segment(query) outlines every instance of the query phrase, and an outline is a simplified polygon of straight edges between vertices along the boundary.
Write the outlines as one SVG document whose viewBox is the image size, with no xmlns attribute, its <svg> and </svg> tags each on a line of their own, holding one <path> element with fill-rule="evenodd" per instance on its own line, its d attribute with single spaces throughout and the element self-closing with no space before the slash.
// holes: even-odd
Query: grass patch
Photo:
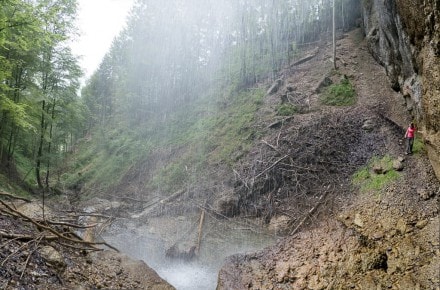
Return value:
<svg viewBox="0 0 440 290">
<path fill-rule="evenodd" d="M 219 163 L 223 162 L 230 164 L 238 160 L 247 153 L 253 142 L 258 136 L 258 130 L 253 126 L 256 112 L 261 105 L 265 92 L 259 88 L 255 90 L 247 91 L 230 97 L 230 102 L 225 110 L 218 112 L 214 120 L 215 125 L 206 137 L 208 137 L 204 142 L 210 158 L 210 162 Z"/>
<path fill-rule="evenodd" d="M 291 104 L 282 104 L 277 107 L 277 115 L 282 116 L 290 116 L 295 114 L 298 113 L 299 110 L 298 109 L 295 105 Z"/>
<path fill-rule="evenodd" d="M 372 191 L 377 192 L 381 190 L 384 186 L 396 180 L 400 177 L 400 173 L 393 169 L 393 159 L 387 155 L 382 158 L 375 157 L 371 159 L 368 165 L 363 167 L 353 174 L 352 179 L 352 184 L 359 187 L 361 192 L 365 192 Z M 383 173 L 374 173 L 375 169 L 381 169 Z"/>
<path fill-rule="evenodd" d="M 356 93 L 352 85 L 348 79 L 343 78 L 339 84 L 333 84 L 328 87 L 325 91 L 321 97 L 321 103 L 326 105 L 333 106 L 347 106 L 354 105 L 356 101 Z"/>
</svg>

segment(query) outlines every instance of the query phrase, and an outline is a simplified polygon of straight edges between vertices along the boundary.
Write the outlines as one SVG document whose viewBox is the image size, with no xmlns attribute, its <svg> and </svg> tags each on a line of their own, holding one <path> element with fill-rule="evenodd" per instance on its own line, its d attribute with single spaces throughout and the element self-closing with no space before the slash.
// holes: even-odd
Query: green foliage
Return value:
<svg viewBox="0 0 440 290">
<path fill-rule="evenodd" d="M 82 132 L 80 107 L 77 94 L 81 72 L 76 60 L 68 47 L 69 38 L 74 30 L 73 21 L 76 14 L 77 1 L 63 0 L 41 0 L 33 1 L 10 0 L 2 2 L 0 12 L 0 132 L 0 155 L 15 163 L 17 170 L 29 184 L 34 185 L 36 176 L 40 188 L 45 174 L 52 171 L 54 165 L 61 160 L 62 154 L 67 148 L 67 143 L 71 143 Z M 44 186 L 49 187 L 48 183 Z"/>
<path fill-rule="evenodd" d="M 277 107 L 277 114 L 281 116 L 290 116 L 295 114 L 298 113 L 298 109 L 295 105 L 286 103 L 284 104 L 282 104 Z"/>
<path fill-rule="evenodd" d="M 106 132 L 101 130 L 96 132 L 93 138 L 89 140 L 84 140 L 78 145 L 78 154 L 72 155 L 68 160 L 67 165 L 70 169 L 61 176 L 60 182 L 62 187 L 72 188 L 80 186 L 84 186 L 86 191 L 91 188 L 95 190 L 98 188 L 102 190 L 108 190 L 118 184 L 132 166 L 136 165 L 140 158 L 144 158 L 149 151 L 148 143 L 141 143 L 138 138 L 130 132 L 124 132 L 116 130 Z"/>
<path fill-rule="evenodd" d="M 293 41 L 290 45 L 291 54 L 290 57 L 294 59 L 296 58 L 300 55 L 301 51 L 298 46 L 298 43 L 295 41 Z"/>
<path fill-rule="evenodd" d="M 23 129 L 32 129 L 33 127 L 29 120 L 30 116 L 27 114 L 27 110 L 29 110 L 29 105 L 22 103 L 18 103 L 14 102 L 8 98 L 0 96 L 0 106 L 3 115 L 8 115 L 10 121 L 14 123 L 17 126 Z"/>
<path fill-rule="evenodd" d="M 356 92 L 351 84 L 348 79 L 344 78 L 339 84 L 333 84 L 329 86 L 323 94 L 321 98 L 321 102 L 326 105 L 335 106 L 349 106 L 355 104 L 356 100 Z"/>
<path fill-rule="evenodd" d="M 380 159 L 377 157 L 372 158 L 367 166 L 363 167 L 353 174 L 352 179 L 352 183 L 360 188 L 361 192 L 371 191 L 375 192 L 379 192 L 384 186 L 394 181 L 400 177 L 400 175 L 397 171 L 393 169 L 393 159 L 387 155 Z M 374 173 L 372 169 L 378 167 L 383 168 L 383 173 Z"/>
</svg>

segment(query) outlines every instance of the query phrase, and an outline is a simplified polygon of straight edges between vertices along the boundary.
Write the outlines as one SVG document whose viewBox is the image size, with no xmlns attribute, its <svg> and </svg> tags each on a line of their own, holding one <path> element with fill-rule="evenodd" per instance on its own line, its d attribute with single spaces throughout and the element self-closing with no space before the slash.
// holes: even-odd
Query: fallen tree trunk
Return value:
<svg viewBox="0 0 440 290">
<path fill-rule="evenodd" d="M 304 57 L 293 63 L 294 66 L 302 64 L 314 58 L 317 54 L 319 50 L 320 49 L 314 49 L 314 51 L 310 54 Z"/>
</svg>

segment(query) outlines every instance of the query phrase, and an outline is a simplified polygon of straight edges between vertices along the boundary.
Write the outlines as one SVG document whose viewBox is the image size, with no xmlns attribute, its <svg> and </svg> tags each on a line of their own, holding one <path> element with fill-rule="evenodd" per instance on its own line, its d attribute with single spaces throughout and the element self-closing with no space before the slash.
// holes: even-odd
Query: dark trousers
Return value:
<svg viewBox="0 0 440 290">
<path fill-rule="evenodd" d="M 407 140 L 406 153 L 411 154 L 413 149 L 414 139 L 415 138 L 407 138 Z"/>
</svg>

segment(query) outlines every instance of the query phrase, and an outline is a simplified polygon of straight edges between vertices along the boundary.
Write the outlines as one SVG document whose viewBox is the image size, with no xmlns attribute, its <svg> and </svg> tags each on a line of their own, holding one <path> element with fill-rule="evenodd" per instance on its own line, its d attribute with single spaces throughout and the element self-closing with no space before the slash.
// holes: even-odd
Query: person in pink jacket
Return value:
<svg viewBox="0 0 440 290">
<path fill-rule="evenodd" d="M 412 154 L 412 151 L 414 142 L 414 138 L 416 129 L 414 125 L 414 123 L 410 123 L 409 127 L 408 127 L 404 136 L 405 139 L 407 140 L 406 145 L 406 154 Z"/>
</svg>

